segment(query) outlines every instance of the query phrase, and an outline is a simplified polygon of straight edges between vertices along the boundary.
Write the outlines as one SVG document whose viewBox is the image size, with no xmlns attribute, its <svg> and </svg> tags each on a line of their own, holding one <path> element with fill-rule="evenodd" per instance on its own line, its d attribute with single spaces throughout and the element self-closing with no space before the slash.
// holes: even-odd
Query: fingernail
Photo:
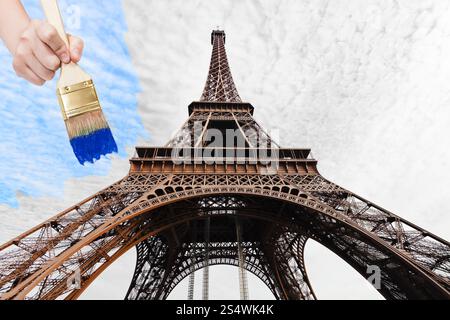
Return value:
<svg viewBox="0 0 450 320">
<path fill-rule="evenodd" d="M 66 64 L 70 62 L 70 58 L 68 54 L 64 53 L 61 55 L 62 62 Z"/>
</svg>

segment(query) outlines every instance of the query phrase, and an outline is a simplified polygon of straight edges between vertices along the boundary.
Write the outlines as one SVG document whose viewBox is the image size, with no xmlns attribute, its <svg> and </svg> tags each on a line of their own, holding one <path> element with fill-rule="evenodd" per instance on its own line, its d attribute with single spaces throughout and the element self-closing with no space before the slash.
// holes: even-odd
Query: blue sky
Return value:
<svg viewBox="0 0 450 320">
<path fill-rule="evenodd" d="M 56 79 L 42 87 L 34 87 L 16 76 L 11 66 L 12 59 L 5 46 L 0 46 L 0 203 L 14 207 L 18 205 L 16 198 L 18 193 L 33 197 L 42 196 L 56 196 L 61 193 L 65 180 L 75 177 L 107 175 L 112 164 L 109 157 L 103 158 L 93 165 L 80 166 L 72 151 L 56 99 L 55 93 Z M 65 17 L 68 32 L 81 36 L 85 42 L 85 51 L 81 66 L 92 76 L 101 100 L 102 106 L 119 148 L 119 156 L 127 157 L 126 148 L 134 145 L 140 137 L 146 138 L 137 109 L 137 94 L 139 90 L 138 79 L 134 71 L 124 37 L 127 28 L 120 0 L 98 1 L 79 0 L 75 3 L 68 1 L 59 1 L 62 13 Z M 44 18 L 38 0 L 24 0 L 24 4 L 31 17 L 37 19 Z"/>
</svg>

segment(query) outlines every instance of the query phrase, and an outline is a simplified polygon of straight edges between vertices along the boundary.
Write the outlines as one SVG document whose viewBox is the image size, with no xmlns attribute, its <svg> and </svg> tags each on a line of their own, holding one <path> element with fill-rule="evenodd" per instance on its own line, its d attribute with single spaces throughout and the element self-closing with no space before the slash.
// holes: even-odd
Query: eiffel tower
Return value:
<svg viewBox="0 0 450 320">
<path fill-rule="evenodd" d="M 137 261 L 134 275 L 125 299 L 166 299 L 179 282 L 191 275 L 190 299 L 192 299 L 193 273 L 203 268 L 207 279 L 209 265 L 231 265 L 240 267 L 241 292 L 246 299 L 245 272 L 251 272 L 265 283 L 278 300 L 317 299 L 305 269 L 304 250 L 307 239 L 314 239 L 339 256 L 369 281 L 369 270 L 378 271 L 379 292 L 387 299 L 450 299 L 450 243 L 322 177 L 309 149 L 286 148 L 279 146 L 253 118 L 254 106 L 242 101 L 234 84 L 225 52 L 226 37 L 224 31 L 212 31 L 212 57 L 206 85 L 201 100 L 189 105 L 189 118 L 175 137 L 165 147 L 137 147 L 129 173 L 125 178 L 19 236 L 0 247 L 0 299 L 77 299 L 104 270 L 130 249 L 137 247 Z M 204 288 L 204 298 L 208 297 L 207 283 Z"/>
</svg>

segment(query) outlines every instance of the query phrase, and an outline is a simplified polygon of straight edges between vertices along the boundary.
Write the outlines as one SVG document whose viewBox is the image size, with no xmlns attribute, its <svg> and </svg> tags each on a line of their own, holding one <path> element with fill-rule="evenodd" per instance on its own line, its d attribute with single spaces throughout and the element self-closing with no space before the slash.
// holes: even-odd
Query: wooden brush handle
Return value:
<svg viewBox="0 0 450 320">
<path fill-rule="evenodd" d="M 61 69 L 61 74 L 60 78 L 58 82 L 58 88 L 62 88 L 68 86 L 91 80 L 91 77 L 85 72 L 75 63 L 72 62 L 68 64 L 62 64 Z M 63 39 L 69 49 L 69 43 L 67 35 L 65 31 L 63 22 L 61 14 L 59 9 L 57 0 L 41 0 L 41 4 L 45 14 L 49 23 L 55 27 L 59 35 Z"/>
<path fill-rule="evenodd" d="M 69 44 L 67 35 L 64 29 L 64 26 L 61 14 L 58 5 L 57 0 L 41 0 L 42 7 L 49 23 L 55 27 L 59 34 L 69 48 Z"/>
</svg>

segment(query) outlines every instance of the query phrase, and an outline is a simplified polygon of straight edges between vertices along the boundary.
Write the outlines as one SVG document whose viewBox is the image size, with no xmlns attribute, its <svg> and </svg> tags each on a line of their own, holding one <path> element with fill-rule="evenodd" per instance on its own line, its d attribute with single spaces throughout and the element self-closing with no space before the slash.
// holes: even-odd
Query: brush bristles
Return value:
<svg viewBox="0 0 450 320">
<path fill-rule="evenodd" d="M 95 161 L 100 159 L 102 155 L 106 155 L 112 153 L 117 153 L 118 149 L 108 124 L 101 110 L 92 111 L 69 119 L 65 122 L 70 139 L 71 145 L 78 160 L 82 165 L 86 162 L 92 163 Z"/>
<path fill-rule="evenodd" d="M 103 114 L 102 110 L 97 110 L 80 115 L 69 119 L 65 122 L 67 130 L 70 140 L 81 137 L 86 136 L 102 129 L 108 129 L 109 126 Z"/>
</svg>

